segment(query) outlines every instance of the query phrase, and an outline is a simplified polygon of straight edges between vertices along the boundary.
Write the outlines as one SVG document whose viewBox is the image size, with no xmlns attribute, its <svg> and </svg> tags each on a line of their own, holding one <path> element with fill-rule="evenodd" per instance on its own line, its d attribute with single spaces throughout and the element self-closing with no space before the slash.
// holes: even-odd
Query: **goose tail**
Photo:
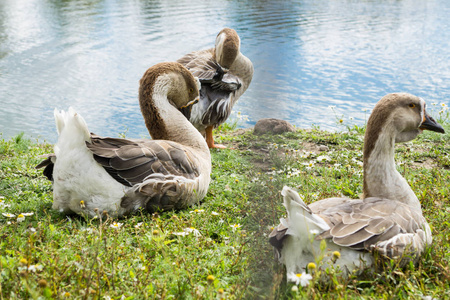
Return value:
<svg viewBox="0 0 450 300">
<path fill-rule="evenodd" d="M 60 111 L 55 108 L 54 113 L 55 122 L 58 135 L 58 141 L 57 146 L 60 147 L 64 145 L 71 147 L 81 146 L 81 145 L 85 146 L 86 141 L 90 142 L 90 133 L 86 123 L 83 117 L 76 112 L 71 106 L 67 111 Z"/>
<path fill-rule="evenodd" d="M 299 194 L 293 189 L 286 186 L 282 189 L 283 204 L 286 208 L 288 217 L 289 227 L 286 234 L 309 239 L 311 235 L 316 235 L 330 229 L 329 225 L 319 216 L 313 213 L 309 207 L 305 204 Z"/>
</svg>

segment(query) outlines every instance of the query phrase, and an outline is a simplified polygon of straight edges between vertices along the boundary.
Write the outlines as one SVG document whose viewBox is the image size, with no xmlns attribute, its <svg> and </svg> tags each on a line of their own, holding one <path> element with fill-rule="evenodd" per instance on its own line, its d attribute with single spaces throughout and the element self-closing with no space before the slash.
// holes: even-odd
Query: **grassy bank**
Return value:
<svg viewBox="0 0 450 300">
<path fill-rule="evenodd" d="M 235 149 L 231 150 L 212 151 L 213 173 L 209 193 L 202 203 L 184 211 L 153 214 L 140 213 L 125 219 L 88 220 L 81 217 L 67 217 L 51 209 L 52 201 L 52 186 L 34 166 L 41 160 L 37 156 L 53 151 L 51 145 L 34 142 L 19 136 L 7 141 L 0 139 L 0 293 L 2 299 L 242 299 L 306 298 L 327 299 L 351 298 L 378 299 L 382 298 L 419 299 L 423 296 L 450 298 L 450 233 L 448 217 L 450 210 L 449 190 L 450 166 L 450 134 L 441 135 L 427 132 L 414 141 L 397 146 L 396 158 L 399 170 L 408 181 L 422 204 L 425 216 L 432 226 L 434 237 L 433 245 L 417 265 L 402 269 L 392 266 L 380 274 L 367 274 L 361 278 L 337 278 L 324 286 L 313 280 L 308 287 L 292 292 L 292 284 L 286 284 L 285 269 L 273 260 L 273 251 L 267 241 L 267 235 L 285 212 L 281 204 L 280 191 L 284 185 L 295 187 L 309 203 L 327 197 L 345 195 L 357 198 L 362 191 L 362 151 L 363 129 L 355 127 L 342 133 L 331 133 L 318 130 L 306 130 L 275 136 L 268 135 L 256 136 L 249 130 L 224 130 L 218 134 L 217 141 Z M 450 132 L 448 122 L 445 131 Z"/>
</svg>

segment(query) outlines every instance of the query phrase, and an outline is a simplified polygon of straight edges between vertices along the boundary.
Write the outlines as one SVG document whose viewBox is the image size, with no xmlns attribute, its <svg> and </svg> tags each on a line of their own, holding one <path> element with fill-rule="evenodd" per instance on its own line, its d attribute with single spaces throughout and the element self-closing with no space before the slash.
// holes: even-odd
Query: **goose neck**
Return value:
<svg viewBox="0 0 450 300">
<path fill-rule="evenodd" d="M 195 127 L 191 124 L 181 112 L 172 105 L 167 97 L 169 90 L 169 82 L 165 82 L 165 80 L 158 80 L 154 86 L 151 94 L 147 95 L 140 93 L 140 101 L 141 111 L 147 128 L 150 134 L 153 139 L 174 141 L 183 145 L 192 147 L 209 153 L 209 150 L 205 140 Z"/>
<path fill-rule="evenodd" d="M 366 133 L 364 152 L 364 198 L 371 197 L 376 197 L 385 198 L 402 202 L 406 204 L 420 208 L 420 204 L 416 196 L 407 182 L 399 172 L 397 171 L 394 158 L 395 154 L 394 150 L 395 144 L 395 129 L 390 126 L 386 126 L 378 132 L 368 132 L 369 134 L 374 134 L 374 136 L 370 136 Z"/>
</svg>

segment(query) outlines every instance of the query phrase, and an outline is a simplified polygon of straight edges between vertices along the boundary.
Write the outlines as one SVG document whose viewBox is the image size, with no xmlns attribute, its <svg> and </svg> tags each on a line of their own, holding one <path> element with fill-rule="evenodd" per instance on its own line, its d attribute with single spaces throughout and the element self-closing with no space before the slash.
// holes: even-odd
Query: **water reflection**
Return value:
<svg viewBox="0 0 450 300">
<path fill-rule="evenodd" d="M 104 135 L 116 136 L 126 130 L 129 137 L 148 136 L 137 103 L 138 81 L 148 67 L 162 61 L 172 61 L 191 51 L 208 48 L 213 45 L 216 34 L 224 27 L 234 27 L 241 36 L 243 53 L 253 61 L 255 68 L 253 83 L 234 108 L 249 116 L 249 121 L 240 123 L 243 127 L 251 126 L 260 118 L 273 117 L 286 119 L 300 127 L 309 127 L 314 123 L 326 129 L 336 129 L 335 116 L 328 106 L 335 105 L 339 114 L 353 118 L 357 124 L 362 124 L 366 116 L 362 109 L 371 108 L 384 94 L 395 91 L 408 91 L 432 101 L 448 103 L 450 92 L 450 55 L 448 42 L 450 38 L 449 4 L 446 0 L 426 1 L 415 0 L 397 1 L 237 1 L 121 1 L 117 0 L 77 1 L 56 1 L 2 0 L 0 6 L 0 130 L 6 138 L 22 131 L 35 137 L 39 136 L 53 142 L 56 138 L 52 111 L 56 107 L 64 110 L 73 105 L 85 118 L 91 131 Z"/>
</svg>

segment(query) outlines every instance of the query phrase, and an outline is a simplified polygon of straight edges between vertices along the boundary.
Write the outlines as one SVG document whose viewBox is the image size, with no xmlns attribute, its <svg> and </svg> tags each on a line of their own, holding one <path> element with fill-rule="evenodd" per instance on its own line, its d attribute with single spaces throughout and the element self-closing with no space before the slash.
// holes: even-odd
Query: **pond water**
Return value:
<svg viewBox="0 0 450 300">
<path fill-rule="evenodd" d="M 1 0 L 0 5 L 0 131 L 5 139 L 24 131 L 27 135 L 52 142 L 56 141 L 56 132 L 53 119 L 53 108 L 66 109 L 71 105 L 85 118 L 91 131 L 104 136 L 116 136 L 123 132 L 129 137 L 148 136 L 137 101 L 138 81 L 148 67 L 162 61 L 174 61 L 188 52 L 213 47 L 216 34 L 224 27 L 234 28 L 240 36 L 242 52 L 253 61 L 255 72 L 252 84 L 234 108 L 234 117 L 240 127 L 251 127 L 261 118 L 272 117 L 285 119 L 298 127 L 307 128 L 314 124 L 328 130 L 340 130 L 336 120 L 342 118 L 344 124 L 363 124 L 374 104 L 384 95 L 391 92 L 406 91 L 422 97 L 430 104 L 450 104 L 450 2 L 446 0 L 391 0 L 275 1 L 229 0 L 225 1 L 183 0 L 178 1 L 66 0 Z"/>
</svg>

